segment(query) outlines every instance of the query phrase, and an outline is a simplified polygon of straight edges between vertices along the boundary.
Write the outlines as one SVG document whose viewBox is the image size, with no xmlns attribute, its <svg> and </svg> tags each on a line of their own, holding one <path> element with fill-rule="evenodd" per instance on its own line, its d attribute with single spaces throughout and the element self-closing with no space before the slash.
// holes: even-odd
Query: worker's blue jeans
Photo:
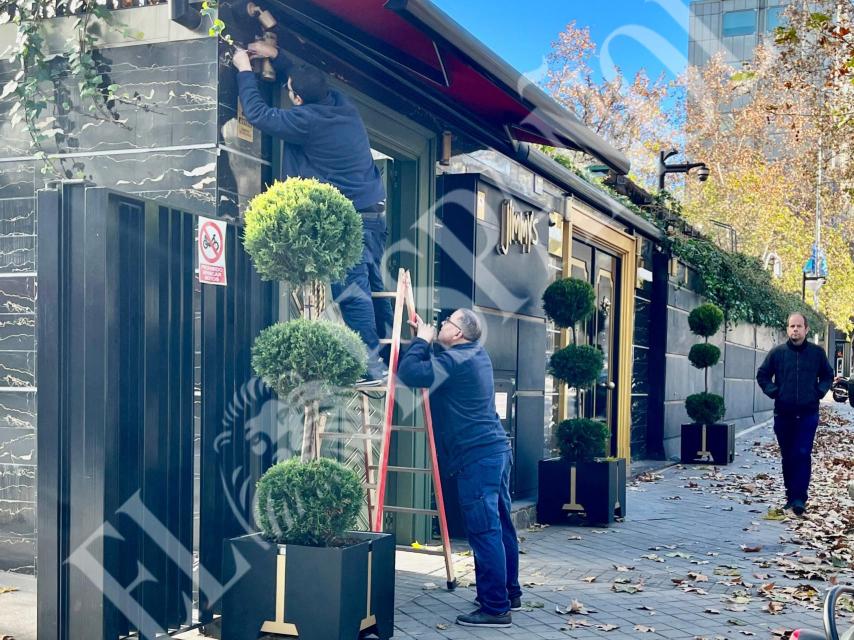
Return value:
<svg viewBox="0 0 854 640">
<path fill-rule="evenodd" d="M 511 455 L 508 451 L 485 457 L 462 468 L 456 476 L 460 504 L 467 532 L 467 536 L 475 559 L 475 567 L 477 595 L 483 611 L 492 615 L 501 614 L 510 610 L 510 598 L 522 596 L 518 580 L 519 560 L 518 542 L 515 529 L 511 520 L 511 503 L 509 487 Z"/>
<path fill-rule="evenodd" d="M 384 290 L 381 266 L 388 236 L 385 215 L 381 213 L 363 213 L 363 251 L 361 261 L 347 272 L 344 281 L 332 284 L 332 296 L 339 305 L 345 324 L 360 335 L 368 350 L 368 376 L 376 379 L 382 376 L 383 368 L 379 360 L 380 349 L 379 338 L 385 336 L 392 323 L 392 312 L 389 298 L 372 299 L 371 293 Z"/>
<path fill-rule="evenodd" d="M 782 466 L 787 501 L 800 500 L 806 504 L 811 474 L 811 455 L 819 418 L 818 412 L 801 415 L 790 414 L 774 415 L 774 431 L 781 450 Z"/>
</svg>

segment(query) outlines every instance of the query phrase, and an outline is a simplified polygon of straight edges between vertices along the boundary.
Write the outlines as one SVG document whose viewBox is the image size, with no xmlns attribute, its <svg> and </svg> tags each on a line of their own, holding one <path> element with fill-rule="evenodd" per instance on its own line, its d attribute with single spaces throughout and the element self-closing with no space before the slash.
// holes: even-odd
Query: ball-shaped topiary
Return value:
<svg viewBox="0 0 854 640">
<path fill-rule="evenodd" d="M 365 495 L 360 480 L 355 472 L 334 461 L 325 458 L 304 462 L 293 458 L 269 468 L 258 481 L 256 495 L 256 520 L 266 539 L 281 544 L 293 544 L 311 546 L 328 546 L 354 527 Z"/>
<path fill-rule="evenodd" d="M 716 394 L 705 392 L 690 395 L 686 398 L 685 405 L 686 411 L 691 419 L 697 424 L 706 425 L 710 425 L 719 421 L 725 415 L 725 408 L 724 399 L 720 396 Z"/>
<path fill-rule="evenodd" d="M 596 382 L 603 368 L 603 353 L 595 347 L 588 345 L 570 345 L 554 352 L 550 360 L 550 373 L 556 378 L 564 382 L 570 387 L 581 388 L 586 387 Z"/>
<path fill-rule="evenodd" d="M 278 323 L 263 330 L 256 339 L 252 349 L 252 367 L 256 374 L 282 397 L 304 383 L 313 382 L 331 386 L 352 386 L 366 370 L 367 356 L 365 345 L 357 334 L 344 325 L 324 320 L 311 320 L 300 318 L 284 323 Z"/>
<path fill-rule="evenodd" d="M 336 282 L 343 278 L 347 270 L 359 262 L 363 250 L 361 218 L 350 201 L 333 186 L 314 180 L 291 178 L 284 182 L 276 182 L 265 191 L 252 199 L 245 214 L 244 245 L 262 279 L 287 282 L 296 286 L 315 280 Z"/>
<path fill-rule="evenodd" d="M 690 362 L 695 368 L 702 369 L 714 366 L 718 363 L 721 355 L 721 351 L 717 346 L 706 343 L 698 343 L 691 347 L 688 357 Z"/>
<path fill-rule="evenodd" d="M 610 431 L 607 425 L 599 421 L 588 419 L 576 419 L 563 420 L 557 427 L 555 433 L 555 438 L 561 458 L 569 462 L 579 462 L 590 461 L 597 457 L 605 456 L 610 436 Z"/>
<path fill-rule="evenodd" d="M 707 338 L 715 334 L 719 329 L 724 319 L 724 315 L 720 308 L 713 304 L 709 303 L 705 303 L 692 310 L 688 318 L 689 327 L 693 333 L 699 336 Z"/>
<path fill-rule="evenodd" d="M 588 282 L 574 278 L 564 278 L 551 283 L 546 289 L 542 297 L 544 310 L 546 314 L 559 328 L 570 328 L 590 317 L 595 310 L 595 293 L 593 288 Z"/>
</svg>

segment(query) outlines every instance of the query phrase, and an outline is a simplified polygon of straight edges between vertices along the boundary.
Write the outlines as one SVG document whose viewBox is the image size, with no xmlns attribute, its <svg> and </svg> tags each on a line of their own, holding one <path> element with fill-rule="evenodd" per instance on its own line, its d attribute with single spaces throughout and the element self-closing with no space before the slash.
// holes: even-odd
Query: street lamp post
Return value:
<svg viewBox="0 0 854 640">
<path fill-rule="evenodd" d="M 702 182 L 708 180 L 710 173 L 708 166 L 703 162 L 671 164 L 666 164 L 666 160 L 671 157 L 678 154 L 677 150 L 673 149 L 669 151 L 661 151 L 659 157 L 658 172 L 659 190 L 665 189 L 665 176 L 670 173 L 689 173 L 692 169 L 697 169 L 697 178 Z"/>
</svg>

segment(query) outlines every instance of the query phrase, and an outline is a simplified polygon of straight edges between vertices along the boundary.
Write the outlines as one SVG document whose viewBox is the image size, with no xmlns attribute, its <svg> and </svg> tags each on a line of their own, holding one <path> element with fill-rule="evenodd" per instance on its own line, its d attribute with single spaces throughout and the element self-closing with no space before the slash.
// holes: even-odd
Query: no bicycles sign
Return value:
<svg viewBox="0 0 854 640">
<path fill-rule="evenodd" d="M 198 217 L 198 236 L 197 240 L 198 254 L 198 275 L 200 283 L 226 286 L 225 242 L 227 230 L 227 222 Z"/>
</svg>

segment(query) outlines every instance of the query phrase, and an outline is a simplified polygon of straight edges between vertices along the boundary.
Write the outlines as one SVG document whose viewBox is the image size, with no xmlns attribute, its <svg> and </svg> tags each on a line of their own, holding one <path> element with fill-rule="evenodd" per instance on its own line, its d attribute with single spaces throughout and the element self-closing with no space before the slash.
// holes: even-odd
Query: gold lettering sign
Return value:
<svg viewBox="0 0 854 640">
<path fill-rule="evenodd" d="M 512 200 L 507 199 L 502 202 L 500 221 L 500 231 L 499 242 L 496 248 L 499 254 L 506 255 L 513 244 L 521 245 L 523 253 L 529 253 L 532 246 L 539 242 L 539 233 L 537 227 L 538 219 L 533 211 L 515 211 Z"/>
</svg>

